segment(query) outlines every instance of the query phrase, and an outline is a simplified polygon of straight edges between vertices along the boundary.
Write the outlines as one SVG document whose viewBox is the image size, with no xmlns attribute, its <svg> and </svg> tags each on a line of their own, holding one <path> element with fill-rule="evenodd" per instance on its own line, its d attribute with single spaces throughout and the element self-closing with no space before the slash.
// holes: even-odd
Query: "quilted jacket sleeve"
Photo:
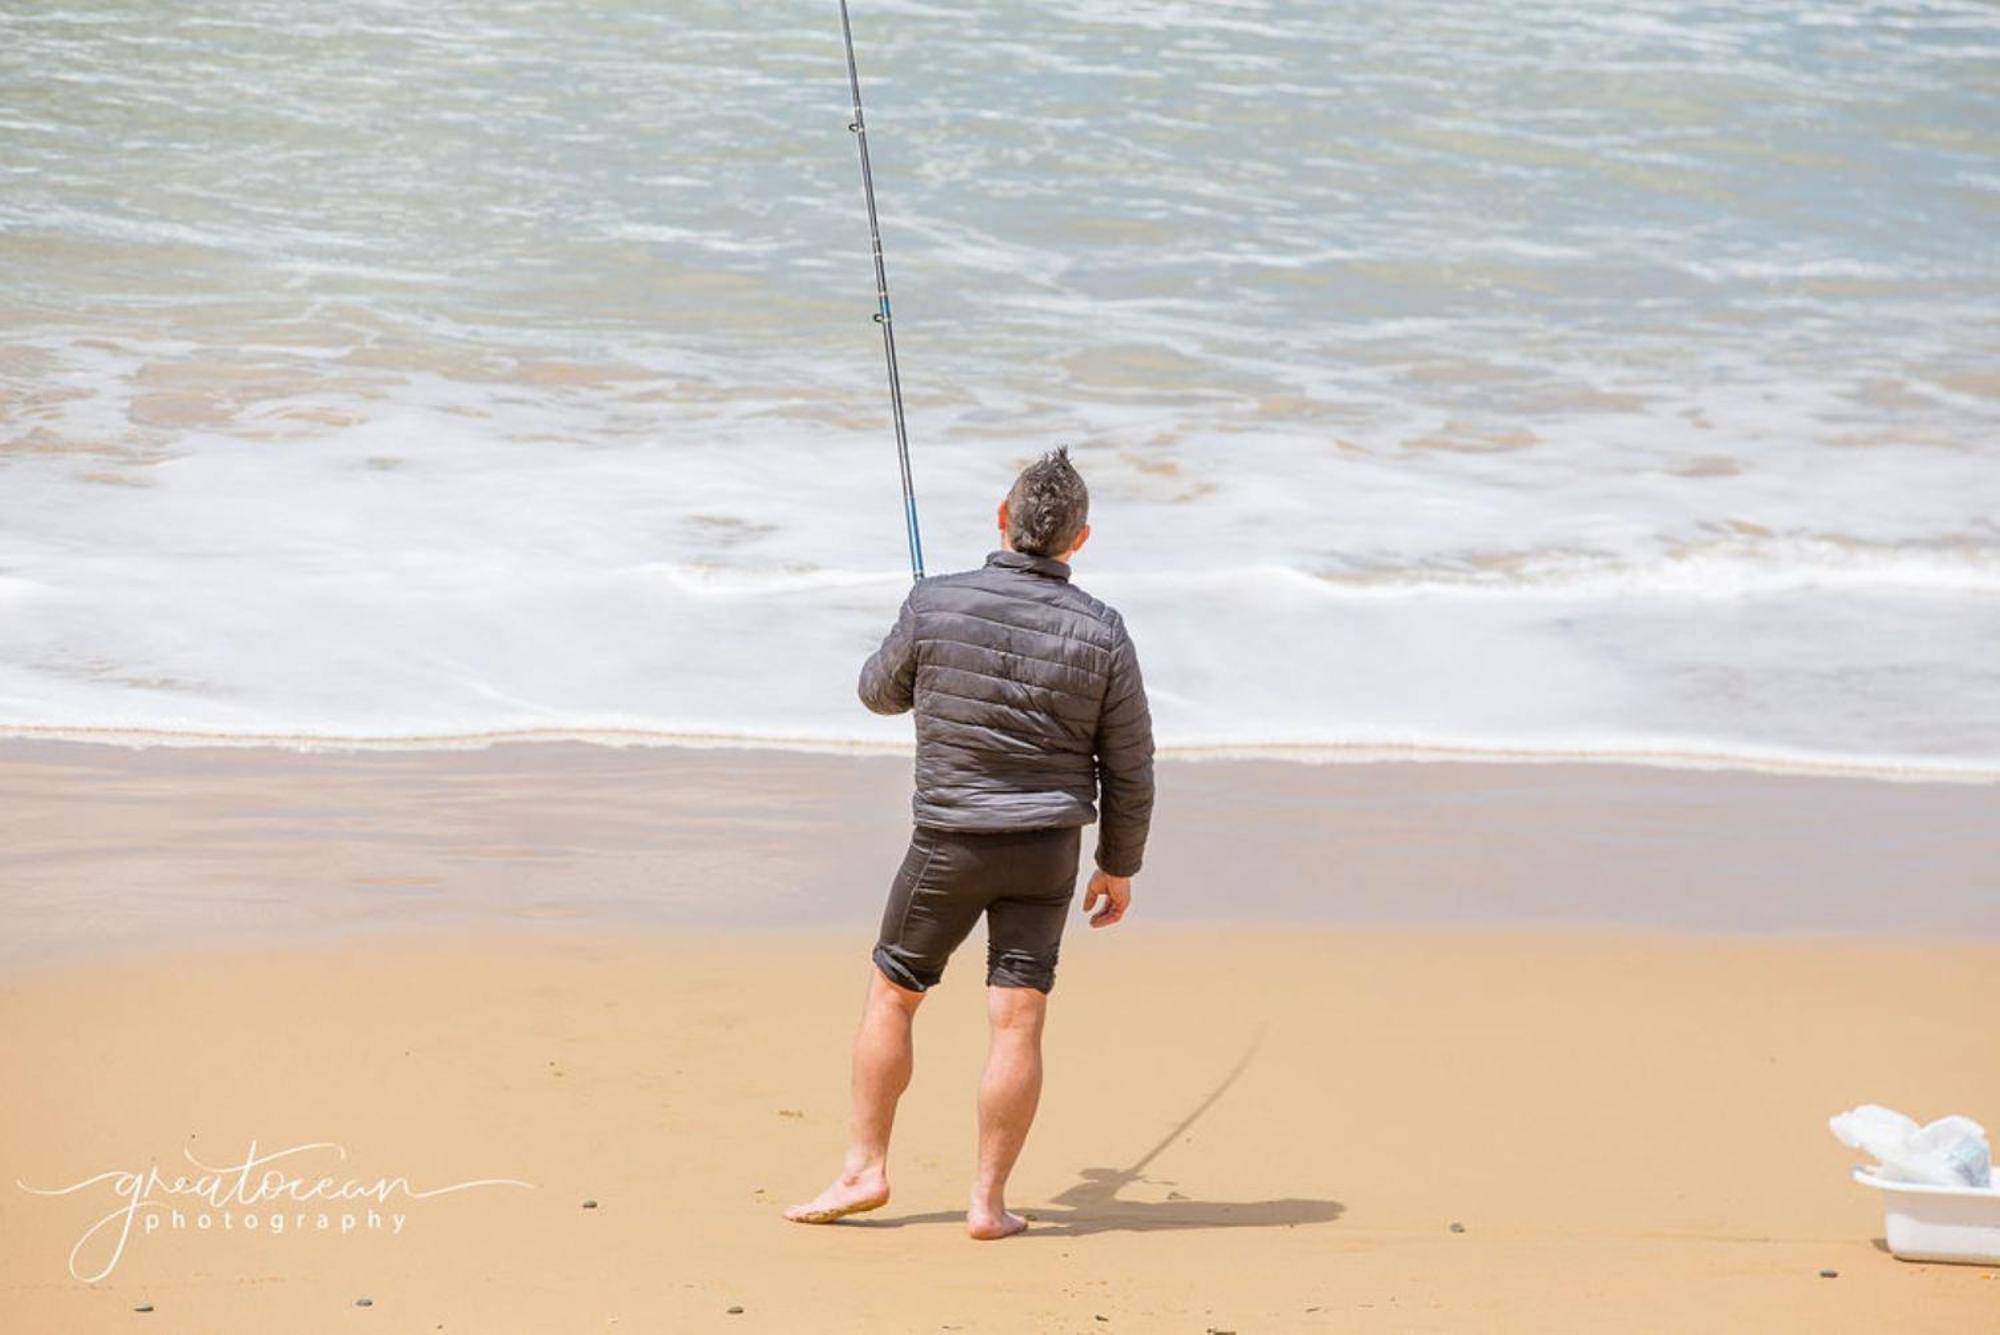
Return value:
<svg viewBox="0 0 2000 1335">
<path fill-rule="evenodd" d="M 863 665 L 858 682 L 858 695 L 863 704 L 872 712 L 889 715 L 905 712 L 913 708 L 917 658 L 913 602 L 917 591 L 913 588 L 901 607 L 897 620 L 880 646 Z"/>
<path fill-rule="evenodd" d="M 1153 740 L 1149 707 L 1134 647 L 1121 619 L 1118 623 L 1107 688 L 1097 730 L 1096 746 L 1100 794 L 1100 815 L 1096 862 L 1104 872 L 1118 876 L 1135 875 L 1142 863 L 1154 799 Z"/>
</svg>

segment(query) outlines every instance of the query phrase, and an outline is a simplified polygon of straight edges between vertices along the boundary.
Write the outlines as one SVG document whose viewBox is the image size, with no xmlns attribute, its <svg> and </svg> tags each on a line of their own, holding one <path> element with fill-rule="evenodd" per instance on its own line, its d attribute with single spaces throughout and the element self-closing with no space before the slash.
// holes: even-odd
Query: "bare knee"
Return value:
<svg viewBox="0 0 2000 1335">
<path fill-rule="evenodd" d="M 1003 1034 L 1022 1037 L 1038 1037 L 1045 1019 L 1048 995 L 1032 987 L 993 986 L 988 988 L 988 1009 L 990 1025 L 996 1036 Z"/>
<path fill-rule="evenodd" d="M 878 967 L 871 967 L 868 1001 L 869 1007 L 879 1007 L 907 1016 L 914 1014 L 927 993 L 904 987 L 890 978 Z"/>
</svg>

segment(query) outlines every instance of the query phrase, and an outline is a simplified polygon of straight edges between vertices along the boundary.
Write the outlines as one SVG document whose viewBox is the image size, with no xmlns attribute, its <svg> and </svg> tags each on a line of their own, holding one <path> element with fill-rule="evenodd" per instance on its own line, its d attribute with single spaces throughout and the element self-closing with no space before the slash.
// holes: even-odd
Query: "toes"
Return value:
<svg viewBox="0 0 2000 1335">
<path fill-rule="evenodd" d="M 792 1207 L 783 1216 L 790 1221 L 808 1224 L 827 1224 L 847 1216 L 874 1210 L 887 1203 L 888 1197 L 886 1193 L 849 1199 L 822 1200 Z"/>
</svg>

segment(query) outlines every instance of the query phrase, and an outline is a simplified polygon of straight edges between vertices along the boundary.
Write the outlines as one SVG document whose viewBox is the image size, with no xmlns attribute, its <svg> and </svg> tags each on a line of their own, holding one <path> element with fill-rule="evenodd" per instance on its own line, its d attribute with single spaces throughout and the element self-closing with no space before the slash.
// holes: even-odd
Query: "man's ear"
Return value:
<svg viewBox="0 0 2000 1335">
<path fill-rule="evenodd" d="M 1079 530 L 1071 551 L 1071 555 L 1082 549 L 1091 532 L 1090 526 L 1086 523 Z"/>
<path fill-rule="evenodd" d="M 1003 540 L 1003 545 L 1008 526 L 1008 506 L 1007 501 L 1004 496 L 997 506 L 996 523 Z"/>
</svg>

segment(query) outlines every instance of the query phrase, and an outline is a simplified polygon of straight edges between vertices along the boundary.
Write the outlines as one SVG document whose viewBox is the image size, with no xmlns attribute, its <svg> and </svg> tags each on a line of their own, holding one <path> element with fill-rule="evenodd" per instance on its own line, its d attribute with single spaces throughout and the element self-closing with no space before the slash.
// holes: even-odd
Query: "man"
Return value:
<svg viewBox="0 0 2000 1335">
<path fill-rule="evenodd" d="M 911 1022 L 923 997 L 982 913 L 987 918 L 990 1049 L 978 1096 L 978 1162 L 968 1210 L 968 1231 L 979 1240 L 1006 1237 L 1028 1225 L 1004 1206 L 1004 1189 L 1036 1111 L 1042 1079 L 1041 1035 L 1062 932 L 1078 873 L 1081 826 L 1098 820 L 1095 866 L 1082 906 L 1096 928 L 1123 918 L 1146 842 L 1153 799 L 1153 747 L 1148 704 L 1133 647 L 1118 613 L 1069 583 L 1070 564 L 1089 536 L 1087 490 L 1063 448 L 1044 456 L 1020 474 L 996 513 L 1003 546 L 978 570 L 922 580 L 907 595 L 894 628 L 860 673 L 859 697 L 875 713 L 916 712 L 914 836 L 889 894 L 853 1054 L 850 1141 L 841 1173 L 818 1197 L 785 1212 L 794 1222 L 823 1223 L 883 1205 L 889 1198 L 886 1161 L 895 1110 L 912 1072 Z"/>
</svg>

